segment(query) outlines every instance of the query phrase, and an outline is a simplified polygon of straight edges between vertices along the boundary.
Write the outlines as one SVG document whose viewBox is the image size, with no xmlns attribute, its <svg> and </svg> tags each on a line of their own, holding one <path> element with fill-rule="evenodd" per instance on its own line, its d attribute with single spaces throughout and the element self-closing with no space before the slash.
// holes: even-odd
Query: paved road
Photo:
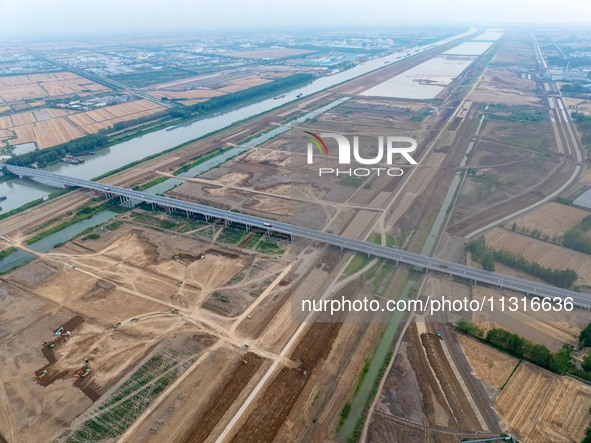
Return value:
<svg viewBox="0 0 591 443">
<path fill-rule="evenodd" d="M 465 238 L 470 239 L 480 234 L 489 229 L 514 218 L 535 208 L 551 200 L 561 193 L 571 185 L 580 174 L 582 167 L 582 155 L 578 139 L 572 126 L 572 120 L 569 114 L 568 109 L 564 103 L 562 95 L 554 82 L 544 82 L 551 88 L 545 92 L 546 100 L 549 105 L 548 112 L 554 131 L 562 131 L 564 135 L 566 151 L 564 153 L 559 133 L 556 134 L 559 154 L 563 154 L 575 159 L 577 164 L 571 176 L 555 191 L 536 202 L 526 207 L 520 209 L 491 223 L 485 225 L 467 234 Z M 542 55 L 541 51 L 536 43 L 535 45 L 537 54 L 538 62 L 543 68 L 542 73 L 547 69 L 547 64 Z"/>
<path fill-rule="evenodd" d="M 201 204 L 187 202 L 180 200 L 101 183 L 61 175 L 39 170 L 0 163 L 0 168 L 5 166 L 11 172 L 22 177 L 30 177 L 53 182 L 62 185 L 78 187 L 99 191 L 107 194 L 120 196 L 133 202 L 144 202 L 223 220 L 243 224 L 249 227 L 254 227 L 334 245 L 341 248 L 418 267 L 427 270 L 436 271 L 482 283 L 542 297 L 561 298 L 571 297 L 574 305 L 585 308 L 591 309 L 591 295 L 576 292 L 518 278 L 487 271 L 449 261 L 431 257 L 355 239 L 240 213 L 216 208 Z"/>
</svg>

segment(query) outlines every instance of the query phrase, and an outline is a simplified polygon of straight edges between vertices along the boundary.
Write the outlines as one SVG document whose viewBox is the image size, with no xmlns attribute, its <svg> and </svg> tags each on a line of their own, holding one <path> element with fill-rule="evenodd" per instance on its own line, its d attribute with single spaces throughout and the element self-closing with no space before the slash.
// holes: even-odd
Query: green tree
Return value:
<svg viewBox="0 0 591 443">
<path fill-rule="evenodd" d="M 572 351 L 571 349 L 566 347 L 562 347 L 554 356 L 550 365 L 550 369 L 555 373 L 562 374 L 567 373 L 571 366 L 571 360 L 570 355 Z"/>
<path fill-rule="evenodd" d="M 464 319 L 460 319 L 457 323 L 457 327 L 459 331 L 467 335 L 479 338 L 484 338 L 484 331 L 476 325 Z"/>
<path fill-rule="evenodd" d="M 495 263 L 492 254 L 485 254 L 482 258 L 480 262 L 484 270 L 491 271 L 495 271 Z"/>
<path fill-rule="evenodd" d="M 579 345 L 582 347 L 586 347 L 591 346 L 591 323 L 589 323 L 581 332 L 579 336 Z"/>
</svg>

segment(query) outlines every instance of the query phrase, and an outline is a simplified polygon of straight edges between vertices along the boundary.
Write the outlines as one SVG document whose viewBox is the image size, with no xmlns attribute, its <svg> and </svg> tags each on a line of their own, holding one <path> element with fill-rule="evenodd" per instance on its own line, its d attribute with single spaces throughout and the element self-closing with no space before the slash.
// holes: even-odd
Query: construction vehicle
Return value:
<svg viewBox="0 0 591 443">
<path fill-rule="evenodd" d="M 441 332 L 439 329 L 436 331 L 436 336 L 441 339 L 442 339 Z"/>
<path fill-rule="evenodd" d="M 91 368 L 87 368 L 81 375 L 82 378 L 84 378 L 92 372 L 92 369 Z"/>
<path fill-rule="evenodd" d="M 249 362 L 245 359 L 242 359 L 241 362 L 243 365 L 247 365 L 248 363 Z"/>
<path fill-rule="evenodd" d="M 60 326 L 57 330 L 54 331 L 54 335 L 59 336 L 62 332 L 64 328 L 62 327 L 64 326 Z"/>
<path fill-rule="evenodd" d="M 71 331 L 67 331 L 61 334 L 62 337 L 66 337 L 71 336 Z"/>
<path fill-rule="evenodd" d="M 172 309 L 171 312 L 173 314 L 178 314 L 179 312 L 179 310 L 177 309 Z"/>
<path fill-rule="evenodd" d="M 34 381 L 38 381 L 38 380 L 48 374 L 48 370 L 43 370 L 39 376 L 35 375 L 33 378 Z"/>
<path fill-rule="evenodd" d="M 121 322 L 117 322 L 119 323 L 113 324 L 112 328 L 115 329 L 116 329 L 120 328 L 121 324 Z"/>
<path fill-rule="evenodd" d="M 200 260 L 204 260 L 206 258 L 206 254 L 202 253 L 201 253 L 199 257 Z"/>
<path fill-rule="evenodd" d="M 179 252 L 175 252 L 177 253 L 173 255 L 172 260 L 176 260 L 177 259 L 181 256 L 182 252 L 183 251 L 177 251 Z"/>
</svg>

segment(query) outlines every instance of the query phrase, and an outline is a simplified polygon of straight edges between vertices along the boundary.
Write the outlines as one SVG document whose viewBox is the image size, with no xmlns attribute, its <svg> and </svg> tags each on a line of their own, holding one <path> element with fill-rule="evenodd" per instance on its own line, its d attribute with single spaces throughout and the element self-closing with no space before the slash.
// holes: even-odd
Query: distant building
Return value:
<svg viewBox="0 0 591 443">
<path fill-rule="evenodd" d="M 546 73 L 550 80 L 555 81 L 561 81 L 564 79 L 564 75 L 565 71 L 564 68 L 549 68 Z"/>
</svg>

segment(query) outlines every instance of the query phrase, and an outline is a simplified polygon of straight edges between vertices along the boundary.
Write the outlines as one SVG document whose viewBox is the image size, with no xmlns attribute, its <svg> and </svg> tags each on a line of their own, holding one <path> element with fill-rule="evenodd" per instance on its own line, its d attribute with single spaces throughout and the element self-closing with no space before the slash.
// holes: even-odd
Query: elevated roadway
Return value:
<svg viewBox="0 0 591 443">
<path fill-rule="evenodd" d="M 202 215 L 208 220 L 212 218 L 242 224 L 249 228 L 253 227 L 333 245 L 344 249 L 417 267 L 426 271 L 436 271 L 476 282 L 513 290 L 532 296 L 564 299 L 568 297 L 572 298 L 573 305 L 591 310 L 591 294 L 580 293 L 566 289 L 488 271 L 453 262 L 389 247 L 378 245 L 365 241 L 285 223 L 212 207 L 202 204 L 194 203 L 87 180 L 75 178 L 39 170 L 0 163 L 0 167 L 6 167 L 8 171 L 16 175 L 55 183 L 63 186 L 83 188 L 101 192 L 109 196 L 119 196 L 124 204 L 143 202 L 192 214 Z"/>
</svg>

